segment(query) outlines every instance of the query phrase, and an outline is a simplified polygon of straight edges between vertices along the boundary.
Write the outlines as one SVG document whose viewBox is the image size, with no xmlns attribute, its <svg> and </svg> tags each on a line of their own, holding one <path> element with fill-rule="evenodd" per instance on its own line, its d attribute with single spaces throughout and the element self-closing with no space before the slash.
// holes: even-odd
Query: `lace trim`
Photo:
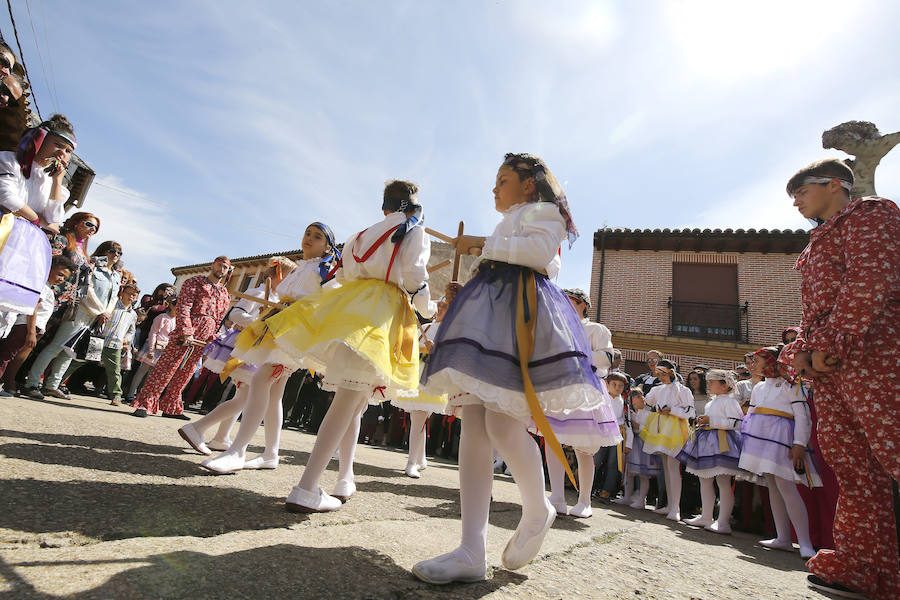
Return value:
<svg viewBox="0 0 900 600">
<path fill-rule="evenodd" d="M 500 411 L 508 414 L 520 420 L 531 420 L 530 412 L 523 392 L 499 387 L 466 374 L 452 368 L 445 368 L 431 376 L 423 391 L 430 395 L 448 394 L 450 407 L 461 406 L 467 404 L 493 404 Z M 603 404 L 604 398 L 601 391 L 587 384 L 581 383 L 536 393 L 544 414 L 562 417 L 575 410 L 592 410 Z"/>
<path fill-rule="evenodd" d="M 689 467 L 685 467 L 685 471 L 701 478 L 712 478 L 721 475 L 731 475 L 740 478 L 744 473 L 738 469 L 736 469 L 725 467 L 715 467 L 707 469 L 694 469 Z"/>
</svg>

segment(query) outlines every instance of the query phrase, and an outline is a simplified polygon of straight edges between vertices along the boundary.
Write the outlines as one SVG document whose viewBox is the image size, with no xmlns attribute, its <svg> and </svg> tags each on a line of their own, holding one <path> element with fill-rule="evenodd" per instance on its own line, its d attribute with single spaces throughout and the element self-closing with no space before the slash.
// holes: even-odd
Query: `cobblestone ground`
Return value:
<svg viewBox="0 0 900 600">
<path fill-rule="evenodd" d="M 489 579 L 483 583 L 437 587 L 416 581 L 408 570 L 416 561 L 453 549 L 460 533 L 457 465 L 433 461 L 418 481 L 404 476 L 405 454 L 362 445 L 357 456 L 357 493 L 339 512 L 308 516 L 285 512 L 283 498 L 298 479 L 315 438 L 290 430 L 282 434 L 281 466 L 275 471 L 251 471 L 216 477 L 198 467 L 201 458 L 175 432 L 182 422 L 163 418 L 133 419 L 127 407 L 116 408 L 97 398 L 77 397 L 71 401 L 7 398 L 0 400 L 0 598 L 330 598 L 404 599 L 409 598 L 629 598 L 652 599 L 689 598 L 824 598 L 806 587 L 804 564 L 798 554 L 768 551 L 755 545 L 756 538 L 745 534 L 723 537 L 670 522 L 645 510 L 597 507 L 591 519 L 558 518 L 535 562 L 514 573 L 500 567 L 500 555 L 520 515 L 517 490 L 509 477 L 496 476 L 488 540 Z M 335 483 L 335 460 L 322 480 L 327 491 Z M 261 445 L 261 430 L 253 444 Z"/>
</svg>

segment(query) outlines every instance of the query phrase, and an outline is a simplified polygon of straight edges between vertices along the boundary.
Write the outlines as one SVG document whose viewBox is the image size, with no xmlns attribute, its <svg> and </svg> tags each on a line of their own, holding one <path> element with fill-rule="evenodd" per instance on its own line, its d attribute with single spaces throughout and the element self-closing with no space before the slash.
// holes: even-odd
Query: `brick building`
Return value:
<svg viewBox="0 0 900 600">
<path fill-rule="evenodd" d="M 595 232 L 591 287 L 594 317 L 612 330 L 614 346 L 623 352 L 628 372 L 635 375 L 646 371 L 645 351 L 655 349 L 677 364 L 682 374 L 698 363 L 721 368 L 732 368 L 743 359 L 744 353 L 779 341 L 784 327 L 799 325 L 801 315 L 799 273 L 793 269 L 796 259 L 808 242 L 808 233 L 801 230 L 638 230 L 605 228 Z"/>
</svg>

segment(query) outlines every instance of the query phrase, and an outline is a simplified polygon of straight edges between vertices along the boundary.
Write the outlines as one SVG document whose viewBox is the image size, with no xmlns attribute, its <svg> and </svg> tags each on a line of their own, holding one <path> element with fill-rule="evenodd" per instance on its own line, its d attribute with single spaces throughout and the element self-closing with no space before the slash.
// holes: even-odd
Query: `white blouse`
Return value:
<svg viewBox="0 0 900 600">
<path fill-rule="evenodd" d="M 618 425 L 621 426 L 625 425 L 625 412 L 624 402 L 621 396 L 610 397 L 612 398 L 611 406 Z M 633 443 L 633 436 L 634 434 L 631 427 L 625 427 L 625 448 L 631 448 Z"/>
<path fill-rule="evenodd" d="M 32 164 L 31 177 L 27 179 L 22 175 L 20 166 L 14 152 L 5 151 L 0 153 L 0 206 L 14 213 L 27 205 L 48 223 L 59 223 L 63 220 L 65 213 L 64 205 L 69 195 L 69 190 L 61 186 L 61 198 L 57 200 L 49 200 L 49 196 L 52 185 L 52 177 L 46 173 L 42 167 L 36 163 Z"/>
<path fill-rule="evenodd" d="M 597 369 L 597 377 L 604 377 L 608 374 L 612 361 L 612 354 L 613 346 L 611 340 L 611 332 L 607 327 L 599 323 L 593 322 L 585 317 L 582 322 L 588 337 L 589 342 L 592 350 L 594 364 Z"/>
<path fill-rule="evenodd" d="M 558 275 L 561 264 L 559 253 L 560 245 L 566 237 L 565 223 L 556 205 L 548 202 L 527 202 L 515 205 L 503 212 L 503 218 L 486 241 L 482 251 L 482 258 L 525 266 L 537 270 L 545 270 L 550 278 L 554 278 Z"/>
<path fill-rule="evenodd" d="M 767 378 L 754 386 L 752 393 L 748 415 L 754 412 L 758 407 L 776 410 L 794 415 L 794 444 L 807 446 L 811 432 L 811 418 L 808 405 L 802 393 L 798 393 L 797 387 L 790 384 L 781 377 Z"/>
<path fill-rule="evenodd" d="M 740 429 L 742 419 L 744 415 L 740 405 L 739 398 L 735 393 L 715 396 L 706 404 L 704 414 L 710 418 L 709 427 L 713 429 Z"/>
<path fill-rule="evenodd" d="M 671 408 L 670 415 L 686 420 L 696 416 L 693 395 L 689 388 L 677 382 L 659 385 L 651 389 L 648 393 L 645 399 L 645 403 L 650 406 L 655 406 L 658 412 L 666 408 Z"/>
<path fill-rule="evenodd" d="M 429 318 L 436 312 L 437 306 L 431 298 L 428 283 L 427 263 L 430 256 L 430 239 L 426 234 L 423 227 L 416 226 L 406 234 L 395 257 L 389 276 L 389 281 L 396 284 L 411 294 L 412 304 L 422 317 Z M 389 238 L 375 250 L 370 258 L 364 262 L 357 262 L 353 255 L 361 257 L 384 233 L 395 228 L 407 219 L 403 213 L 394 212 L 385 216 L 384 220 L 373 225 L 362 232 L 350 236 L 344 244 L 343 255 L 343 265 L 336 275 L 337 281 L 344 282 L 370 278 L 384 281 L 388 273 L 388 268 L 395 245 Z"/>
</svg>

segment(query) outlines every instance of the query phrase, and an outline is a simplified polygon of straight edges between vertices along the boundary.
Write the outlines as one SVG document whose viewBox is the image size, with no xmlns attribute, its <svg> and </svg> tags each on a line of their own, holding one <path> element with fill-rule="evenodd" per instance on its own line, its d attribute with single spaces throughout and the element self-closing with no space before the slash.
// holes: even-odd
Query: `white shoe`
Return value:
<svg viewBox="0 0 900 600">
<path fill-rule="evenodd" d="M 696 527 L 703 527 L 705 528 L 711 525 L 714 522 L 710 519 L 706 519 L 701 515 L 685 520 L 684 521 L 685 524 Z"/>
<path fill-rule="evenodd" d="M 630 506 L 632 503 L 632 499 L 628 497 L 622 496 L 624 497 L 617 498 L 613 500 L 612 499 L 612 503 L 619 505 Z"/>
<path fill-rule="evenodd" d="M 327 494 L 320 488 L 315 492 L 310 492 L 295 485 L 286 500 L 285 507 L 290 512 L 310 513 L 329 512 L 337 510 L 343 505 L 340 500 Z"/>
<path fill-rule="evenodd" d="M 666 519 L 677 522 L 681 520 L 679 511 L 672 511 L 674 512 L 670 512 L 666 515 Z"/>
<path fill-rule="evenodd" d="M 545 537 L 556 517 L 556 511 L 549 501 L 545 499 L 546 518 L 541 529 L 530 535 L 525 533 L 522 528 L 524 523 L 521 519 L 514 534 L 504 549 L 501 559 L 503 566 L 510 570 L 516 570 L 528 564 L 538 553 Z"/>
<path fill-rule="evenodd" d="M 568 508 L 565 500 L 560 501 L 556 501 L 551 499 L 549 502 L 551 506 L 555 509 L 557 515 L 566 516 L 568 513 Z"/>
<path fill-rule="evenodd" d="M 277 456 L 271 459 L 266 459 L 262 454 L 245 462 L 243 468 L 247 470 L 271 470 L 276 469 L 279 463 L 279 459 Z"/>
<path fill-rule="evenodd" d="M 732 535 L 732 529 L 728 526 L 720 526 L 718 522 L 713 522 L 713 523 L 704 527 L 705 530 L 715 533 L 723 535 Z"/>
<path fill-rule="evenodd" d="M 592 507 L 588 504 L 583 504 L 579 502 L 571 508 L 568 512 L 569 515 L 578 518 L 588 518 L 592 516 Z"/>
<path fill-rule="evenodd" d="M 178 429 L 178 434 L 194 449 L 201 454 L 209 456 L 213 454 L 208 446 L 203 441 L 202 437 L 193 425 L 189 423 Z"/>
<path fill-rule="evenodd" d="M 641 509 L 645 509 L 646 507 L 645 501 L 643 498 L 639 498 L 630 503 L 628 506 L 632 508 Z"/>
<path fill-rule="evenodd" d="M 420 471 L 425 470 L 428 466 L 429 463 L 428 462 L 426 458 L 423 462 L 418 465 L 418 467 Z"/>
<path fill-rule="evenodd" d="M 810 559 L 815 556 L 817 552 L 812 546 L 808 546 L 800 545 L 800 554 L 802 558 L 806 559 Z"/>
<path fill-rule="evenodd" d="M 419 479 L 421 476 L 419 472 L 419 468 L 418 465 L 410 465 L 408 464 L 405 469 L 405 474 L 409 477 L 416 479 Z"/>
<path fill-rule="evenodd" d="M 460 549 L 416 564 L 412 569 L 412 573 L 421 580 L 428 583 L 440 585 L 456 582 L 471 582 L 482 581 L 486 579 L 486 565 L 483 561 L 479 564 L 473 565 L 459 556 Z"/>
<path fill-rule="evenodd" d="M 664 515 L 665 515 L 669 514 L 669 510 L 668 506 L 663 506 L 663 507 L 652 509 L 653 512 L 657 514 Z"/>
<path fill-rule="evenodd" d="M 209 449 L 222 452 L 226 451 L 231 448 L 232 440 L 222 440 L 214 439 L 206 444 Z"/>
<path fill-rule="evenodd" d="M 235 454 L 224 453 L 214 458 L 207 459 L 201 462 L 201 467 L 217 474 L 227 474 L 236 472 L 242 470 L 245 464 L 245 458 L 239 455 Z"/>
<path fill-rule="evenodd" d="M 795 551 L 793 545 L 791 541 L 783 541 L 776 538 L 774 539 L 766 540 L 762 540 L 757 543 L 762 546 L 770 549 L 791 552 Z"/>
<path fill-rule="evenodd" d="M 356 492 L 356 486 L 353 480 L 340 479 L 336 483 L 335 487 L 331 495 L 336 498 L 342 503 L 347 502 L 352 495 Z"/>
</svg>

